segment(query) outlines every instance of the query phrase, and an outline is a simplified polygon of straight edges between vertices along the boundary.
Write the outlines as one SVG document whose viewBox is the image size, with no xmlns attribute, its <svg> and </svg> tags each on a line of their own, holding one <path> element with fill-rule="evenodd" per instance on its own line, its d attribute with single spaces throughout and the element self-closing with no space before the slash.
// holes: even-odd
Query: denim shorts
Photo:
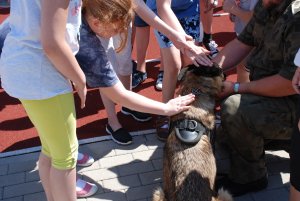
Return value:
<svg viewBox="0 0 300 201">
<path fill-rule="evenodd" d="M 134 22 L 134 26 L 139 27 L 145 27 L 149 26 L 143 19 L 139 17 L 137 13 L 135 15 Z M 146 0 L 144 0 L 144 1 L 146 5 Z"/>
<path fill-rule="evenodd" d="M 195 41 L 199 41 L 200 39 L 200 17 L 197 13 L 197 15 L 189 17 L 178 18 L 179 21 L 186 34 L 187 34 L 193 37 Z M 161 48 L 169 48 L 174 45 L 173 44 L 166 36 L 159 32 L 160 31 L 155 30 L 155 35 L 157 40 L 160 47 Z"/>
<path fill-rule="evenodd" d="M 149 26 L 145 21 L 136 14 L 134 20 L 134 26 L 137 27 L 145 27 Z"/>
</svg>

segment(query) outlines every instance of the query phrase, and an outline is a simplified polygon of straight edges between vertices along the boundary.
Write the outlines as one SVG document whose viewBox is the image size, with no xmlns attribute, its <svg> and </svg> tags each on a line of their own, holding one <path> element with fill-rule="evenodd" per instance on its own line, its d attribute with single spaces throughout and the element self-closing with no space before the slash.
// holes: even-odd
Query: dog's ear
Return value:
<svg viewBox="0 0 300 201">
<path fill-rule="evenodd" d="M 177 79 L 179 82 L 182 81 L 188 69 L 189 68 L 185 67 L 181 69 L 178 75 Z"/>
<path fill-rule="evenodd" d="M 187 73 L 189 71 L 193 72 L 193 69 L 199 68 L 193 64 L 190 65 L 186 66 L 187 67 L 182 68 L 177 78 L 178 81 L 182 81 Z"/>
</svg>

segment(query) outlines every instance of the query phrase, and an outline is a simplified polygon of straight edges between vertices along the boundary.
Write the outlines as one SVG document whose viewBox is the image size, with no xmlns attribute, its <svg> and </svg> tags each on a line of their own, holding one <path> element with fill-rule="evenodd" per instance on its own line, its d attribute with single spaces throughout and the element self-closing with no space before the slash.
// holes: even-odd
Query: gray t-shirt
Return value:
<svg viewBox="0 0 300 201">
<path fill-rule="evenodd" d="M 239 7 L 244 10 L 248 11 L 252 11 L 257 3 L 259 1 L 257 0 L 240 0 L 240 2 Z M 240 18 L 236 17 L 235 20 L 235 31 L 237 34 L 238 36 L 241 33 L 246 25 L 247 24 L 243 22 Z"/>
</svg>

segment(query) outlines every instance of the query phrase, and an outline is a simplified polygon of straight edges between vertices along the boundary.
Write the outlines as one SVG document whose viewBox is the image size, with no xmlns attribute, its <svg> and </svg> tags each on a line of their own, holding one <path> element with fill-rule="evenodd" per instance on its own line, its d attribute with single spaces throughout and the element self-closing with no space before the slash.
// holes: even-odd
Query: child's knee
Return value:
<svg viewBox="0 0 300 201">
<path fill-rule="evenodd" d="M 71 169 L 75 168 L 76 166 L 78 154 L 78 141 L 76 140 L 74 141 L 67 145 L 68 144 L 63 145 L 63 149 L 60 145 L 60 149 L 59 147 L 54 151 L 52 148 L 51 156 L 52 166 L 58 169 L 64 170 Z"/>
<path fill-rule="evenodd" d="M 72 152 L 67 153 L 62 156 L 52 156 L 51 161 L 52 159 L 52 166 L 55 168 L 63 170 L 72 169 L 76 167 L 78 151 L 78 146 L 75 151 L 74 149 Z"/>
</svg>

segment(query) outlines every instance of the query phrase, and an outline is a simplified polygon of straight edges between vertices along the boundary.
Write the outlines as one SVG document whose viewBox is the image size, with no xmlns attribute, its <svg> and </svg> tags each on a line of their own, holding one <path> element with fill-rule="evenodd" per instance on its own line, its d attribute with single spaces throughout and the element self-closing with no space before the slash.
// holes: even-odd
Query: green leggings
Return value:
<svg viewBox="0 0 300 201">
<path fill-rule="evenodd" d="M 41 141 L 42 147 L 42 153 L 51 158 L 52 166 L 58 169 L 62 169 L 62 170 L 74 168 L 76 166 L 78 150 L 78 142 L 76 134 L 76 115 L 75 111 L 73 94 L 71 93 L 56 96 L 48 99 L 40 100 L 20 100 L 28 115 L 38 132 Z"/>
</svg>

